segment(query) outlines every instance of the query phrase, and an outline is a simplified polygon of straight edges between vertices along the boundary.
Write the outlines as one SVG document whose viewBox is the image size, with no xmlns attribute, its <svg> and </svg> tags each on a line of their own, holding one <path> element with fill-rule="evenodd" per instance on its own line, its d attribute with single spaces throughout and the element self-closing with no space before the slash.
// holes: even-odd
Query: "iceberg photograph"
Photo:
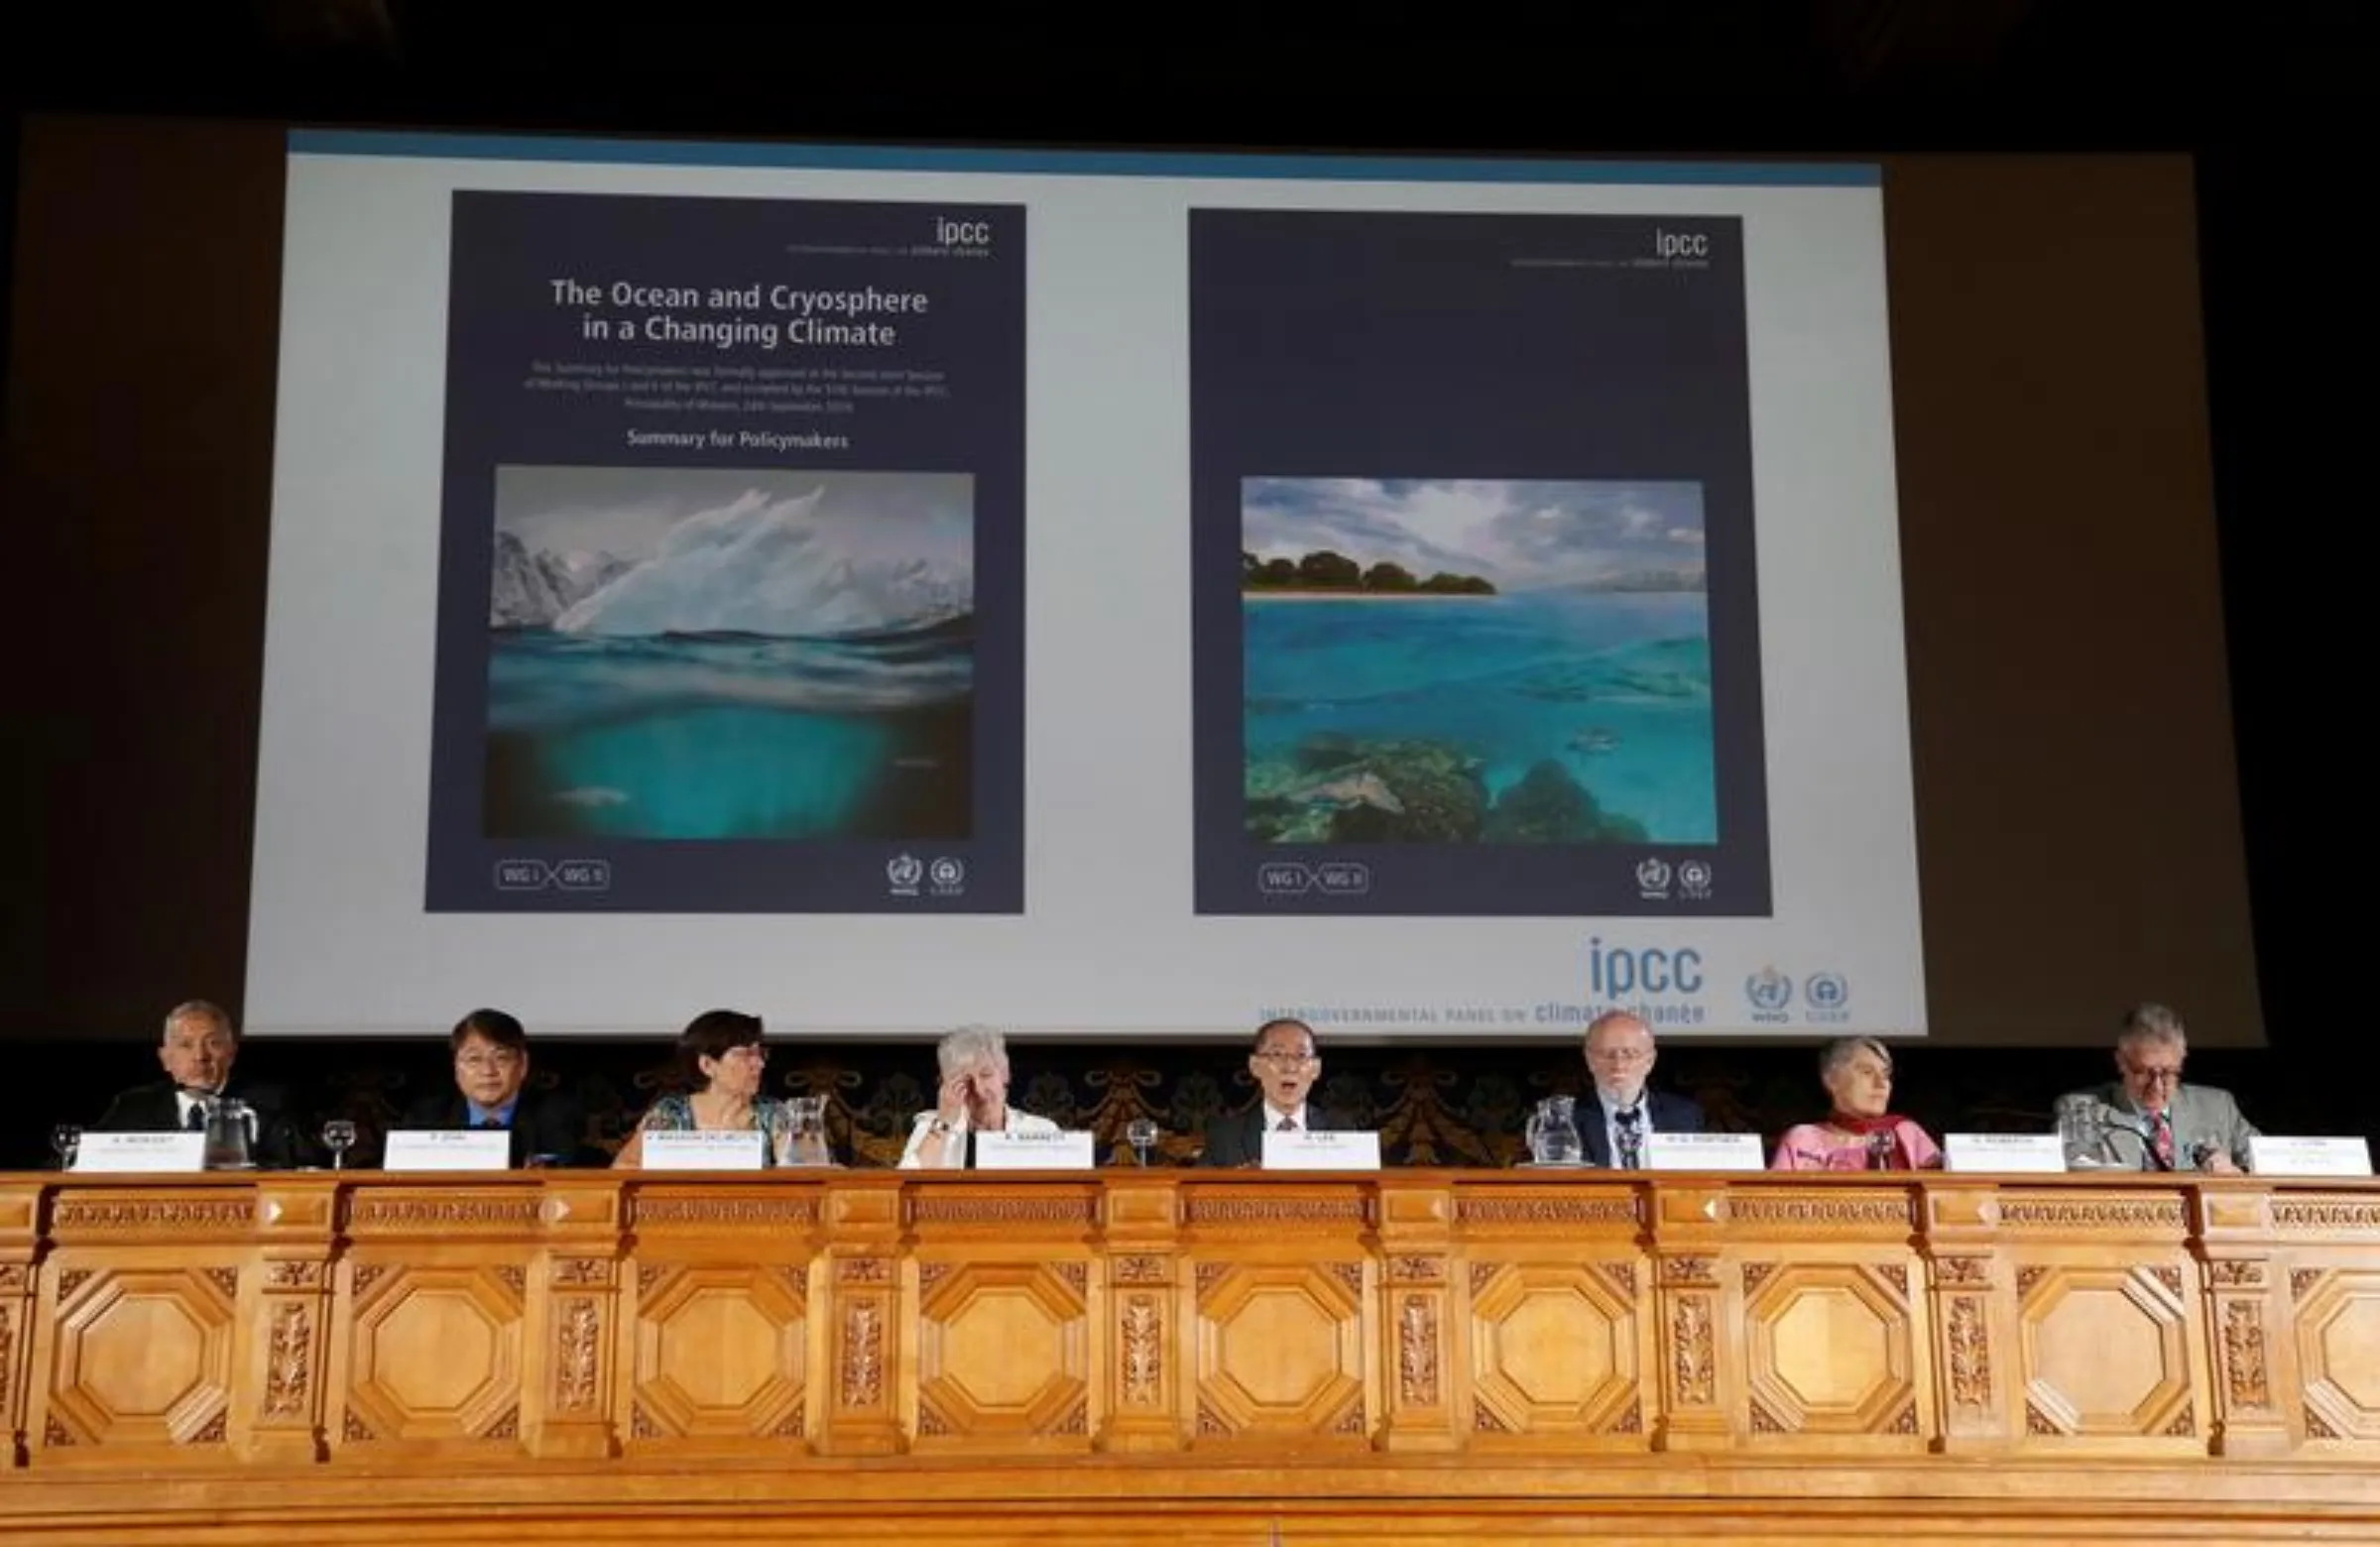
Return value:
<svg viewBox="0 0 2380 1547">
<path fill-rule="evenodd" d="M 1714 844 L 1719 840 L 1702 487 L 1696 483 L 1251 478 L 1242 480 L 1241 588 L 1246 835 L 1258 842 L 1290 844 Z"/>
<path fill-rule="evenodd" d="M 974 676 L 974 518 L 972 481 L 967 475 L 505 465 L 498 469 L 489 599 L 484 799 L 485 837 L 686 840 L 953 840 L 971 837 Z"/>
</svg>

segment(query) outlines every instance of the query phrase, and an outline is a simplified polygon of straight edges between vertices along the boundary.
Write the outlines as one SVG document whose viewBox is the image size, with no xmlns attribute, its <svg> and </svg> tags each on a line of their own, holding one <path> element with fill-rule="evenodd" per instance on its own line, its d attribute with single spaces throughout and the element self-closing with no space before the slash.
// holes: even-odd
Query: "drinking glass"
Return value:
<svg viewBox="0 0 2380 1547">
<path fill-rule="evenodd" d="M 51 1137 L 52 1148 L 59 1157 L 59 1168 L 62 1171 L 72 1170 L 82 1134 L 82 1128 L 71 1124 L 60 1124 L 54 1128 Z"/>
<path fill-rule="evenodd" d="M 325 1123 L 321 1131 L 321 1140 L 332 1154 L 334 1170 L 343 1169 L 344 1153 L 356 1143 L 358 1134 L 357 1126 L 352 1120 L 334 1119 Z"/>
<path fill-rule="evenodd" d="M 1128 1142 L 1135 1152 L 1137 1163 L 1144 1167 L 1149 1164 L 1150 1152 L 1159 1137 L 1158 1125 L 1150 1118 L 1142 1117 L 1131 1120 L 1126 1127 L 1125 1133 Z"/>
</svg>

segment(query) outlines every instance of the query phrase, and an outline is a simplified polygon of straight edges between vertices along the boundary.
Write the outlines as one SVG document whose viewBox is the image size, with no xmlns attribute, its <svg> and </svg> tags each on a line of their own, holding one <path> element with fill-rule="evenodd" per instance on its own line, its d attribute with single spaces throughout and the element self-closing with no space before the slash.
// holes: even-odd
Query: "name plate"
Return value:
<svg viewBox="0 0 2380 1547">
<path fill-rule="evenodd" d="M 511 1169 L 511 1133 L 500 1130 L 409 1130 L 388 1132 L 382 1167 L 390 1171 L 498 1171 Z"/>
<path fill-rule="evenodd" d="M 642 1165 L 649 1170 L 694 1171 L 758 1170 L 764 1167 L 764 1135 L 756 1130 L 650 1130 L 642 1137 Z"/>
<path fill-rule="evenodd" d="M 2307 1177 L 2367 1177 L 2374 1174 L 2368 1140 L 2360 1136 L 2338 1137 L 2298 1136 L 2259 1134 L 2249 1140 L 2250 1167 L 2257 1175 Z"/>
<path fill-rule="evenodd" d="M 985 1170 L 1089 1170 L 1096 1165 L 1095 1134 L 1087 1130 L 1050 1132 L 979 1132 L 973 1135 L 975 1168 Z"/>
<path fill-rule="evenodd" d="M 135 1132 L 115 1131 L 82 1133 L 74 1153 L 73 1171 L 97 1173 L 169 1173 L 197 1172 L 204 1169 L 204 1133 L 183 1131 Z"/>
<path fill-rule="evenodd" d="M 1308 1171 L 1376 1170 L 1381 1166 L 1377 1131 L 1295 1131 L 1286 1133 L 1267 1130 L 1262 1135 L 1262 1168 L 1267 1170 Z"/>
<path fill-rule="evenodd" d="M 1945 1169 L 1952 1172 L 1978 1173 L 2063 1173 L 2070 1168 L 2063 1137 L 2055 1133 L 1953 1133 L 1944 1135 Z"/>
<path fill-rule="evenodd" d="M 1644 1139 L 1645 1168 L 1656 1171 L 1711 1171 L 1755 1172 L 1767 1169 L 1759 1135 L 1747 1133 L 1668 1133 L 1655 1131 Z"/>
</svg>

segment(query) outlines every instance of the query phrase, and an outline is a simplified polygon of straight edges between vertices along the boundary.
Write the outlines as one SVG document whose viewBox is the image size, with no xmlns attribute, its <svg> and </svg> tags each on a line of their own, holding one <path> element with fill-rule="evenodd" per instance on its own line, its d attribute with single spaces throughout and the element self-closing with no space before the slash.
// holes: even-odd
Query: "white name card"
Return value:
<svg viewBox="0 0 2380 1547">
<path fill-rule="evenodd" d="M 1643 1148 L 1646 1169 L 1661 1171 L 1763 1171 L 1767 1168 L 1759 1134 L 1746 1133 L 1670 1133 L 1657 1131 L 1646 1136 Z"/>
<path fill-rule="evenodd" d="M 1088 1130 L 1013 1133 L 987 1131 L 974 1133 L 974 1167 L 983 1170 L 1089 1170 L 1096 1165 L 1095 1134 Z"/>
<path fill-rule="evenodd" d="M 648 1170 L 699 1171 L 759 1170 L 765 1165 L 764 1134 L 755 1130 L 648 1130 L 642 1137 L 642 1165 Z"/>
<path fill-rule="evenodd" d="M 1262 1168 L 1267 1170 L 1310 1171 L 1376 1170 L 1381 1166 L 1377 1131 L 1317 1131 L 1301 1130 L 1283 1133 L 1269 1130 L 1262 1133 Z"/>
<path fill-rule="evenodd" d="M 1950 1172 L 1976 1173 L 2063 1173 L 2070 1168 L 2063 1137 L 2056 1133 L 1953 1133 L 1944 1135 L 1945 1167 Z"/>
<path fill-rule="evenodd" d="M 2327 1177 L 2366 1177 L 2374 1174 L 2368 1140 L 2360 1136 L 2342 1137 L 2296 1136 L 2257 1134 L 2248 1141 L 2252 1172 L 2264 1176 Z"/>
<path fill-rule="evenodd" d="M 510 1169 L 510 1132 L 499 1130 L 414 1130 L 388 1132 L 382 1168 L 391 1171 L 481 1171 Z"/>
<path fill-rule="evenodd" d="M 203 1170 L 205 1135 L 189 1131 L 163 1131 L 157 1132 L 85 1131 L 75 1149 L 73 1169 L 78 1172 L 109 1173 L 178 1173 Z"/>
</svg>

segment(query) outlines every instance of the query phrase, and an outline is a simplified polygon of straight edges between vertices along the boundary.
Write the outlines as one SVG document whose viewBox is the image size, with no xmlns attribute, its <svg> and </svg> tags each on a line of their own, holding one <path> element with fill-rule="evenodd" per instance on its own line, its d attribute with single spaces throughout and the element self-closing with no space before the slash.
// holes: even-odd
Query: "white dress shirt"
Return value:
<svg viewBox="0 0 2380 1547">
<path fill-rule="evenodd" d="M 1263 1106 L 1264 1132 L 1279 1131 L 1283 1119 L 1290 1121 L 1294 1131 L 1308 1131 L 1307 1104 L 1302 1102 L 1294 1110 L 1285 1113 L 1273 1108 L 1268 1103 Z"/>
<path fill-rule="evenodd" d="M 898 1164 L 901 1169 L 928 1168 L 921 1156 L 922 1145 L 931 1137 L 937 1111 L 929 1110 L 918 1114 Z M 940 1168 L 965 1168 L 971 1159 L 967 1136 L 973 1130 L 969 1116 L 963 1112 L 958 1122 L 952 1126 Z M 1007 1108 L 1002 1132 L 1009 1134 L 1059 1132 L 1059 1126 L 1050 1120 L 1021 1112 L 1012 1105 Z"/>
</svg>

